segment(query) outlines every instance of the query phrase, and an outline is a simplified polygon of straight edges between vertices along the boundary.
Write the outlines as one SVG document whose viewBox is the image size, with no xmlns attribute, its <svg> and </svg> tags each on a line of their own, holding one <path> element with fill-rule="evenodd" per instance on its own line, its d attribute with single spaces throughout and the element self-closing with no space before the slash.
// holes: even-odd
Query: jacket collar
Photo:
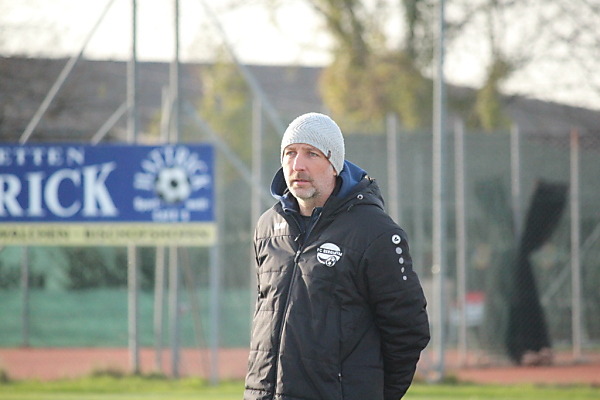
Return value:
<svg viewBox="0 0 600 400">
<path fill-rule="evenodd" d="M 346 198 L 350 195 L 353 190 L 368 186 L 373 182 L 367 176 L 366 171 L 346 160 L 343 168 L 338 178 L 338 183 L 334 192 L 327 203 L 336 203 L 339 205 L 346 202 Z M 297 212 L 298 208 L 297 201 L 290 192 L 285 181 L 283 170 L 281 167 L 274 176 L 271 186 L 271 195 L 280 202 L 285 213 L 293 212 Z M 377 193 L 372 193 L 382 201 L 377 187 Z"/>
</svg>

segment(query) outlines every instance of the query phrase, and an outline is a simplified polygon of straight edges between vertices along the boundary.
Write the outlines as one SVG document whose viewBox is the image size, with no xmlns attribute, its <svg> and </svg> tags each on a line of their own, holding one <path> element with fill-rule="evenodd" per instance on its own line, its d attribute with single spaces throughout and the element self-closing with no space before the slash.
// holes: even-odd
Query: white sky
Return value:
<svg viewBox="0 0 600 400">
<path fill-rule="evenodd" d="M 246 0 L 246 6 L 235 11 L 227 11 L 226 4 L 233 0 L 205 0 L 217 15 L 240 61 L 249 64 L 293 64 L 315 66 L 326 66 L 331 60 L 327 50 L 331 43 L 322 26 L 323 22 L 312 10 L 298 1 L 292 1 L 276 15 L 276 25 L 259 1 Z M 68 57 L 78 52 L 109 0 L 0 0 L 0 55 L 26 55 L 42 57 Z M 547 100 L 600 109 L 600 95 L 591 91 L 578 81 L 571 83 L 567 91 L 555 90 L 554 80 L 567 79 L 566 74 L 542 63 L 533 65 L 518 72 L 502 88 L 508 93 L 518 93 Z M 168 61 L 174 55 L 173 0 L 138 0 L 137 37 L 138 59 L 144 61 Z M 86 49 L 83 57 L 95 59 L 125 60 L 129 57 L 131 45 L 131 0 L 115 0 Z M 180 0 L 180 53 L 182 61 L 206 61 L 211 59 L 215 49 L 222 41 L 203 9 L 200 0 Z M 445 70 L 449 83 L 471 86 L 481 85 L 485 76 L 489 50 L 483 41 L 470 38 L 467 31 L 462 40 L 455 41 L 447 49 Z M 400 32 L 400 15 L 390 15 L 387 32 Z M 518 41 L 521 36 L 512 32 L 506 39 Z"/>
<path fill-rule="evenodd" d="M 277 16 L 278 27 L 274 26 L 264 7 L 249 5 L 235 11 L 228 11 L 224 6 L 229 0 L 205 0 L 218 16 L 230 43 L 234 45 L 238 57 L 245 63 L 274 64 L 300 63 L 304 65 L 325 65 L 330 59 L 326 50 L 328 41 L 324 33 L 319 34 L 319 21 L 309 9 L 299 3 L 284 8 Z M 78 52 L 109 0 L 0 0 L 0 54 L 27 54 L 41 56 L 69 56 Z M 137 0 L 137 43 L 139 61 L 162 61 L 170 59 L 174 53 L 174 0 Z M 131 0 L 115 0 L 86 49 L 84 56 L 88 58 L 124 60 L 129 57 L 131 42 Z M 211 49 L 222 42 L 218 33 L 212 26 L 199 0 L 180 0 L 180 52 L 182 61 L 193 61 L 204 60 L 212 54 Z"/>
</svg>

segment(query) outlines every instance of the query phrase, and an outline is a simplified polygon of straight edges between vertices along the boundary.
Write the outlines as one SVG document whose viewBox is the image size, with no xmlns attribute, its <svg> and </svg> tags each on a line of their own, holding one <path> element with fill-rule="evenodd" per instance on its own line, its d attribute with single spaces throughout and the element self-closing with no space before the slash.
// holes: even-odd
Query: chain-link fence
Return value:
<svg viewBox="0 0 600 400">
<path fill-rule="evenodd" d="M 460 153 L 451 130 L 445 143 L 445 199 L 447 230 L 445 323 L 447 350 L 458 354 L 464 362 L 544 361 L 538 351 L 548 347 L 559 352 L 592 351 L 600 342 L 600 253 L 600 181 L 595 177 L 600 168 L 600 142 L 592 136 L 581 136 L 578 153 L 572 149 L 569 131 L 558 137 L 539 132 L 465 132 Z M 26 252 L 19 247 L 3 247 L 0 255 L 0 346 L 74 347 L 81 346 L 127 346 L 126 248 L 75 248 L 29 247 Z M 397 132 L 397 171 L 388 171 L 388 142 L 385 134 L 346 133 L 347 159 L 364 168 L 381 186 L 387 204 L 397 204 L 397 218 L 409 235 L 414 264 L 429 298 L 432 294 L 432 145 L 430 132 Z M 249 343 L 250 321 L 254 305 L 251 245 L 252 230 L 251 211 L 252 185 L 232 169 L 229 160 L 219 153 L 217 187 L 220 275 L 219 314 L 219 345 L 226 347 L 246 347 Z M 210 338 L 209 248 L 179 249 L 184 283 L 180 304 L 182 347 L 205 347 Z M 155 346 L 154 293 L 155 248 L 141 249 L 140 345 Z M 263 154 L 263 181 L 268 182 L 279 166 L 278 145 Z M 573 264 L 573 227 L 579 228 L 578 266 Z M 389 201 L 389 176 L 393 176 L 399 189 L 397 202 Z M 170 339 L 164 316 L 163 346 L 167 346 Z M 572 277 L 579 266 L 581 279 L 579 289 Z M 439 311 L 431 301 L 429 309 L 433 321 Z M 278 135 L 264 137 L 265 142 L 278 143 Z M 23 258 L 27 258 L 28 274 L 23 274 Z M 573 160 L 578 160 L 579 170 L 573 169 Z M 27 282 L 29 290 L 23 291 L 23 282 Z M 539 358 L 531 359 L 531 351 Z"/>
</svg>

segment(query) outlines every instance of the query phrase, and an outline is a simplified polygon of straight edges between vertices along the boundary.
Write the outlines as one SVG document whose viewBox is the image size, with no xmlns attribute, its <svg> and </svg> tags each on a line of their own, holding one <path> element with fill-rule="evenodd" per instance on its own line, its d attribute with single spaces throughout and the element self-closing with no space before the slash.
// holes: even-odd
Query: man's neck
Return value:
<svg viewBox="0 0 600 400">
<path fill-rule="evenodd" d="M 300 199 L 297 199 L 299 208 L 300 215 L 305 216 L 311 216 L 313 211 L 316 206 L 313 202 L 306 202 Z"/>
</svg>

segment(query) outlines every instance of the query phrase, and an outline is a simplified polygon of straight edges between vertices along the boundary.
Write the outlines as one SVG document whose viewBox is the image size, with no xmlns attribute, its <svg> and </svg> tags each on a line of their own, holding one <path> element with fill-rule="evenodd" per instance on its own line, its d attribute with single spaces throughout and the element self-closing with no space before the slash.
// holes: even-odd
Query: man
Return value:
<svg viewBox="0 0 600 400">
<path fill-rule="evenodd" d="M 296 118 L 286 130 L 281 145 L 282 167 L 274 177 L 271 190 L 278 203 L 260 217 L 255 234 L 254 243 L 258 281 L 258 298 L 253 322 L 248 374 L 244 400 L 396 400 L 401 398 L 411 384 L 420 354 L 430 340 L 425 298 L 418 279 L 413 270 L 406 234 L 383 210 L 383 201 L 378 186 L 363 170 L 344 159 L 344 141 L 340 129 L 332 119 L 322 114 L 310 113 Z"/>
</svg>

